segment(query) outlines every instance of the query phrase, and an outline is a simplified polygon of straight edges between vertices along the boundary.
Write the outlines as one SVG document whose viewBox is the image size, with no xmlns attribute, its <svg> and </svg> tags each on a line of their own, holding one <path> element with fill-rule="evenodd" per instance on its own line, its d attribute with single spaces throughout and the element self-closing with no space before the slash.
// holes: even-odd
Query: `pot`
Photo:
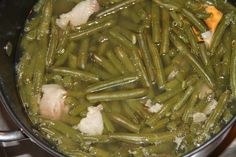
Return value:
<svg viewBox="0 0 236 157">
<path fill-rule="evenodd" d="M 24 138 L 28 138 L 39 146 L 43 149 L 55 156 L 63 157 L 64 155 L 55 150 L 50 144 L 35 132 L 32 124 L 28 118 L 26 114 L 18 94 L 16 86 L 15 57 L 17 50 L 16 48 L 20 33 L 24 25 L 25 20 L 36 0 L 0 0 L 0 22 L 1 20 L 0 29 L 0 98 L 9 115 L 10 115 L 15 122 L 19 129 L 18 131 L 8 132 L 0 132 L 0 141 L 7 141 L 18 140 Z M 236 115 L 219 133 L 191 152 L 185 155 L 185 157 L 191 157 L 189 156 L 198 157 L 202 157 L 206 156 L 216 148 L 220 144 L 227 134 L 231 127 L 235 124 L 236 120 Z M 232 1 L 236 4 L 236 0 Z"/>
</svg>

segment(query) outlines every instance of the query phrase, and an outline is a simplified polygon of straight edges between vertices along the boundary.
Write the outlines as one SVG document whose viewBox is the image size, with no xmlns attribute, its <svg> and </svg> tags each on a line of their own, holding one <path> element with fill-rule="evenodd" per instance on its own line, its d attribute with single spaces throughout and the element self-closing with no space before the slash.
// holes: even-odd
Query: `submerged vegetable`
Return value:
<svg viewBox="0 0 236 157">
<path fill-rule="evenodd" d="M 35 5 L 33 14 L 27 21 L 21 41 L 21 58 L 17 67 L 19 92 L 24 106 L 32 122 L 41 134 L 61 152 L 68 156 L 118 157 L 181 156 L 187 154 L 213 136 L 230 121 L 235 114 L 236 86 L 236 37 L 236 17 L 235 8 L 228 3 L 223 3 L 219 0 L 210 3 L 206 0 L 181 0 L 77 0 L 62 0 L 58 1 L 48 0 L 41 0 Z M 68 12 L 62 14 L 62 10 Z"/>
</svg>

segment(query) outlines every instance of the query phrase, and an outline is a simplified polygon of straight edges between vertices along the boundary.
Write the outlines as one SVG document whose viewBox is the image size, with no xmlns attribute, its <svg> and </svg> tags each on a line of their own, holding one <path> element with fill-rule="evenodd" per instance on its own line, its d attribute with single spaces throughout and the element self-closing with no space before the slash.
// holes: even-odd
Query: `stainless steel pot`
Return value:
<svg viewBox="0 0 236 157">
<path fill-rule="evenodd" d="M 0 98 L 4 106 L 9 114 L 15 122 L 18 127 L 19 127 L 19 131 L 7 132 L 0 132 L 0 141 L 7 141 L 18 140 L 24 138 L 28 138 L 39 146 L 43 149 L 55 156 L 63 157 L 64 155 L 55 150 L 50 144 L 35 132 L 32 124 L 27 117 L 20 99 L 18 95 L 16 87 L 15 72 L 15 52 L 17 52 L 16 47 L 21 30 L 25 20 L 32 7 L 36 0 L 0 0 L 0 64 Z M 235 124 L 236 120 L 236 115 L 220 132 L 202 145 L 191 152 L 184 157 L 202 157 L 206 156 L 216 148 L 220 144 L 227 134 L 231 127 Z M 236 3 L 236 1 L 232 2 Z"/>
</svg>

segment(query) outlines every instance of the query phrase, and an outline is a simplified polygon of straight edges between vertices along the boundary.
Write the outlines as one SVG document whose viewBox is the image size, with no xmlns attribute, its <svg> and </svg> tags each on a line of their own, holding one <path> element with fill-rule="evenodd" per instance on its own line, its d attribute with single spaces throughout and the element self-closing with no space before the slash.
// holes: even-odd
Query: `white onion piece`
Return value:
<svg viewBox="0 0 236 157">
<path fill-rule="evenodd" d="M 208 31 L 203 33 L 202 32 L 201 36 L 203 39 L 207 47 L 210 47 L 212 41 L 213 33 L 210 31 Z"/>
<path fill-rule="evenodd" d="M 208 104 L 204 110 L 204 112 L 206 115 L 210 115 L 212 112 L 216 107 L 218 103 L 214 98 L 213 100 L 211 100 L 209 104 Z"/>
<path fill-rule="evenodd" d="M 196 123 L 200 123 L 206 120 L 207 119 L 206 114 L 199 112 L 195 113 L 193 115 L 193 122 Z"/>
<path fill-rule="evenodd" d="M 101 111 L 103 110 L 103 106 L 101 105 L 96 106 L 98 107 L 92 107 L 94 106 L 88 107 L 88 112 L 86 117 L 82 119 L 81 119 L 80 123 L 76 126 L 74 126 L 74 128 L 80 130 L 80 132 L 90 136 L 97 135 L 101 135 L 103 132 L 104 126 Z"/>
<path fill-rule="evenodd" d="M 67 92 L 59 85 L 55 84 L 46 84 L 48 85 L 43 85 L 42 88 L 43 95 L 39 102 L 39 104 L 40 114 L 45 117 L 55 120 L 60 119 L 61 115 L 64 113 L 68 112 L 68 108 L 64 105 L 64 102 L 66 95 Z"/>
<path fill-rule="evenodd" d="M 199 99 L 203 100 L 201 99 L 203 99 L 210 94 L 213 93 L 212 89 L 211 89 L 205 84 L 203 84 L 200 91 L 199 95 Z"/>
<path fill-rule="evenodd" d="M 83 24 L 85 24 L 88 20 L 91 15 L 96 12 L 100 9 L 99 2 L 98 4 L 97 0 L 86 0 L 77 4 L 70 12 L 62 14 L 60 16 L 56 21 L 57 24 L 60 28 L 65 29 L 67 26 L 69 24 L 73 26 L 77 26 Z"/>
<path fill-rule="evenodd" d="M 148 109 L 149 112 L 152 113 L 156 113 L 160 111 L 162 109 L 163 105 L 158 103 L 156 103 L 153 105 L 151 100 L 149 99 L 148 99 L 145 105 Z"/>
</svg>

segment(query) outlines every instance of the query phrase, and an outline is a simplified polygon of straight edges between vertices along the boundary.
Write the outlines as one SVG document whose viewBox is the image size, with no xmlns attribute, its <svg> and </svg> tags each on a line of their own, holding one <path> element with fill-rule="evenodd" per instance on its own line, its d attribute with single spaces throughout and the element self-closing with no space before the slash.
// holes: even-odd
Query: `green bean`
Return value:
<svg viewBox="0 0 236 157">
<path fill-rule="evenodd" d="M 39 129 L 46 135 L 44 136 L 50 140 L 55 141 L 56 141 L 58 146 L 59 151 L 61 151 L 66 154 L 69 155 L 79 157 L 90 157 L 92 156 L 87 153 L 77 149 L 79 146 L 78 144 L 72 141 L 68 138 L 62 135 L 61 133 L 54 129 L 46 127 L 43 127 Z"/>
<path fill-rule="evenodd" d="M 161 41 L 161 21 L 160 23 L 161 17 L 161 10 L 158 5 L 153 2 L 152 3 L 151 15 L 152 21 L 152 41 L 155 43 L 160 43 Z"/>
<path fill-rule="evenodd" d="M 105 41 L 101 43 L 98 48 L 98 53 L 97 54 L 101 56 L 105 53 L 109 45 L 109 42 L 107 41 Z"/>
<path fill-rule="evenodd" d="M 200 53 L 201 59 L 203 63 L 205 66 L 209 66 L 210 63 L 209 58 L 207 54 L 207 52 L 206 47 L 204 43 L 200 43 L 199 45 L 200 49 Z"/>
<path fill-rule="evenodd" d="M 211 44 L 210 48 L 210 52 L 215 53 L 215 51 L 218 45 L 219 45 L 222 38 L 227 27 L 231 24 L 232 20 L 233 16 L 234 18 L 234 13 L 232 12 L 225 14 L 221 20 L 221 21 L 216 30 L 214 34 L 213 35 Z"/>
<path fill-rule="evenodd" d="M 155 69 L 156 75 L 157 83 L 159 87 L 159 88 L 163 88 L 166 78 L 165 77 L 165 73 L 163 67 L 162 61 L 158 50 L 155 46 L 153 42 L 151 40 L 150 36 L 147 36 L 147 39 L 149 48 L 152 58 Z"/>
<path fill-rule="evenodd" d="M 85 69 L 88 61 L 89 53 L 89 51 L 88 53 L 90 39 L 88 38 L 86 38 L 82 40 L 80 44 L 78 58 L 78 67 L 82 69 Z"/>
<path fill-rule="evenodd" d="M 94 144 L 99 143 L 97 144 L 102 143 L 109 143 L 113 141 L 110 139 L 109 138 L 107 135 L 95 135 L 93 136 L 83 135 L 83 139 L 86 141 L 93 143 L 96 143 Z"/>
<path fill-rule="evenodd" d="M 114 29 L 110 29 L 112 30 L 109 30 L 109 33 L 110 37 L 111 37 L 116 40 L 116 41 L 120 43 L 124 46 L 128 48 L 130 50 L 137 50 L 137 47 L 131 43 L 131 42 L 118 32 Z"/>
<path fill-rule="evenodd" d="M 172 110 L 174 111 L 178 111 L 187 101 L 192 94 L 194 90 L 194 87 L 193 86 L 189 86 L 187 90 L 186 90 L 184 95 L 177 103 Z"/>
<path fill-rule="evenodd" d="M 180 98 L 181 97 L 183 96 L 183 92 L 181 92 L 179 93 L 170 99 L 165 102 L 165 104 L 161 109 L 158 114 L 159 114 L 160 119 L 161 118 L 165 116 L 170 116 L 168 115 L 171 110 L 176 103 Z"/>
<path fill-rule="evenodd" d="M 87 21 L 87 23 L 79 25 L 75 27 L 75 31 L 78 32 L 91 28 L 98 25 L 98 24 L 102 24 L 108 21 L 116 18 L 117 16 L 115 15 L 111 15 L 113 16 L 109 16 L 101 18 L 97 18 Z"/>
<path fill-rule="evenodd" d="M 114 76 L 110 75 L 111 74 L 107 72 L 94 64 L 88 64 L 87 69 L 87 70 L 96 75 L 100 78 L 102 79 L 100 80 L 104 80 L 109 79 L 113 77 Z"/>
<path fill-rule="evenodd" d="M 181 86 L 180 84 L 179 86 L 178 86 L 174 89 L 170 91 L 165 92 L 155 97 L 154 100 L 157 102 L 162 103 L 169 99 L 170 98 L 183 91 L 184 90 Z"/>
<path fill-rule="evenodd" d="M 80 133 L 76 130 L 62 122 L 58 121 L 43 120 L 43 123 L 42 124 L 47 126 L 48 127 L 52 128 L 60 132 L 71 139 L 72 140 L 76 142 L 82 142 L 83 140 L 83 139 Z"/>
<path fill-rule="evenodd" d="M 82 97 L 86 94 L 85 93 L 84 91 L 80 89 L 81 90 L 71 90 L 67 91 L 67 95 L 73 97 Z"/>
<path fill-rule="evenodd" d="M 149 117 L 149 113 L 148 113 L 144 110 L 143 103 L 142 105 L 139 101 L 135 100 L 127 100 L 126 102 L 128 106 L 138 114 L 141 118 L 145 119 Z"/>
<path fill-rule="evenodd" d="M 139 17 L 135 10 L 132 8 L 128 9 L 124 9 L 121 13 L 122 16 L 126 17 L 126 18 L 131 20 L 133 22 L 138 24 L 139 22 L 140 24 L 141 19 L 142 21 L 141 17 Z"/>
<path fill-rule="evenodd" d="M 223 81 L 227 82 L 229 81 L 230 69 L 230 64 L 232 53 L 232 40 L 231 33 L 232 32 L 228 31 L 224 34 L 223 39 L 223 43 L 226 49 L 226 53 L 224 54 L 222 64 L 223 64 L 222 71 Z"/>
<path fill-rule="evenodd" d="M 195 15 L 188 10 L 183 8 L 182 11 L 182 12 L 187 19 L 202 33 L 206 32 L 207 30 L 205 25 L 199 20 L 195 17 Z"/>
<path fill-rule="evenodd" d="M 76 116 L 81 115 L 82 112 L 87 110 L 88 107 L 92 105 L 90 103 L 84 99 L 79 99 L 81 100 L 74 102 L 76 103 L 73 108 L 69 111 L 69 114 L 72 116 Z"/>
<path fill-rule="evenodd" d="M 114 78 L 110 80 L 99 82 L 91 85 L 86 89 L 86 93 L 89 93 L 101 91 L 106 89 L 113 88 L 119 86 L 123 86 L 123 85 L 135 82 L 139 79 L 137 76 L 133 75 L 130 75 L 126 76 L 122 76 L 118 78 Z"/>
<path fill-rule="evenodd" d="M 94 53 L 94 58 L 93 56 L 95 62 L 105 69 L 106 71 L 115 76 L 121 75 L 120 74 L 120 73 L 113 65 L 110 61 L 105 58 L 101 56 L 95 55 Z"/>
<path fill-rule="evenodd" d="M 115 127 L 114 126 L 108 117 L 108 116 L 104 111 L 102 114 L 104 124 L 106 128 L 109 133 L 113 133 L 115 131 Z"/>
<path fill-rule="evenodd" d="M 52 21 L 51 24 L 52 22 L 51 26 L 52 24 L 51 29 L 51 33 L 49 45 L 47 56 L 47 62 L 46 62 L 48 67 L 51 67 L 49 66 L 53 65 L 56 53 L 56 47 L 58 43 L 58 33 L 57 29 L 55 25 L 54 19 L 50 20 Z"/>
<path fill-rule="evenodd" d="M 60 67 L 56 68 L 57 67 L 53 68 L 50 68 L 49 70 L 54 73 L 57 74 L 67 76 L 69 76 L 80 79 L 83 81 L 86 81 L 95 82 L 99 81 L 99 77 L 96 75 L 83 71 L 80 70 L 76 70 L 64 67 Z"/>
<path fill-rule="evenodd" d="M 196 58 L 189 52 L 190 50 L 188 48 L 176 35 L 172 34 L 171 36 L 171 40 L 172 42 L 177 48 L 180 52 L 186 56 L 192 65 L 196 70 L 196 71 L 205 81 L 212 89 L 214 86 L 214 82 L 212 78 L 205 70 Z"/>
<path fill-rule="evenodd" d="M 134 73 L 135 72 L 135 68 L 128 56 L 124 50 L 125 49 L 123 49 L 120 47 L 116 47 L 115 49 L 115 53 L 116 55 L 123 64 L 127 69 L 130 73 Z"/>
<path fill-rule="evenodd" d="M 185 32 L 188 38 L 188 40 L 191 46 L 191 50 L 192 50 L 194 54 L 198 54 L 199 52 L 199 48 L 197 42 L 197 38 L 193 31 L 193 30 L 190 25 L 187 24 L 184 29 L 185 29 Z"/>
<path fill-rule="evenodd" d="M 159 120 L 154 126 L 150 128 L 146 128 L 141 131 L 144 133 L 152 133 L 160 129 L 164 128 L 169 121 L 169 119 L 168 118 L 164 118 L 164 119 Z"/>
<path fill-rule="evenodd" d="M 62 32 L 61 36 L 59 36 L 60 39 L 59 40 L 56 51 L 58 51 L 56 53 L 57 55 L 61 55 L 64 54 L 66 48 L 69 41 L 68 39 L 68 35 L 70 31 L 69 32 L 69 27 L 68 27 Z"/>
<path fill-rule="evenodd" d="M 97 17 L 101 17 L 105 16 L 103 17 L 110 15 L 110 14 L 114 14 L 125 8 L 129 7 L 135 4 L 144 1 L 142 0 L 126 0 L 122 1 L 119 3 L 109 7 L 109 8 L 106 9 L 100 12 L 95 16 Z"/>
<path fill-rule="evenodd" d="M 56 66 L 60 66 L 66 63 L 67 60 L 69 55 L 68 51 L 64 51 L 60 56 L 58 56 L 54 65 Z"/>
<path fill-rule="evenodd" d="M 127 115 L 128 118 L 132 120 L 132 122 L 136 123 L 134 124 L 139 124 L 139 122 L 138 118 L 135 114 L 135 111 L 129 107 L 130 106 L 126 104 L 122 104 L 122 105 L 125 115 Z"/>
<path fill-rule="evenodd" d="M 170 41 L 169 38 L 169 32 L 170 22 L 170 18 L 169 11 L 166 9 L 162 8 L 161 12 L 162 14 L 162 18 L 161 16 L 162 22 L 162 34 L 161 38 L 162 38 L 160 50 L 160 52 L 163 56 L 163 54 L 167 54 L 169 50 Z"/>
<path fill-rule="evenodd" d="M 169 10 L 179 10 L 180 6 L 177 5 L 179 4 L 174 3 L 176 2 L 168 1 L 168 3 L 167 3 L 162 0 L 151 0 L 160 6 L 165 8 Z"/>
<path fill-rule="evenodd" d="M 195 89 L 197 91 L 194 91 L 190 99 L 189 104 L 188 103 L 185 109 L 185 111 L 182 118 L 184 122 L 186 122 L 187 123 L 191 114 L 193 111 L 194 106 L 197 102 L 198 98 L 197 92 L 199 92 Z"/>
<path fill-rule="evenodd" d="M 37 38 L 42 40 L 39 42 L 40 49 L 38 53 L 38 57 L 35 64 L 35 69 L 33 78 L 34 86 L 34 93 L 37 98 L 41 92 L 41 88 L 44 81 L 44 77 L 46 65 L 46 55 L 48 43 L 48 34 L 49 26 L 51 21 L 52 11 L 52 0 L 49 0 L 45 5 L 43 8 L 43 17 L 40 25 L 38 31 L 39 33 Z"/>
<path fill-rule="evenodd" d="M 67 96 L 64 101 L 65 105 L 69 106 L 70 108 L 75 106 L 79 104 L 78 100 L 76 98 L 69 96 Z"/>
<path fill-rule="evenodd" d="M 115 123 L 132 132 L 136 132 L 135 133 L 139 132 L 140 128 L 140 126 L 135 124 L 128 119 L 124 116 L 120 114 L 116 113 L 109 113 L 108 115 L 114 123 Z"/>
<path fill-rule="evenodd" d="M 184 24 L 183 21 L 183 17 L 175 11 L 171 11 L 170 14 L 170 15 L 174 21 L 174 23 L 173 21 L 174 26 L 178 26 L 178 27 L 182 28 Z"/>
<path fill-rule="evenodd" d="M 109 101 L 122 100 L 127 99 L 138 98 L 143 97 L 147 95 L 147 89 L 141 88 L 140 89 L 124 90 L 117 91 L 111 92 L 104 92 L 88 94 L 86 97 L 90 102 L 96 102 L 105 101 Z"/>
<path fill-rule="evenodd" d="M 137 41 L 136 34 L 125 28 L 121 28 L 120 26 L 116 26 L 115 29 L 120 33 L 126 37 L 132 44 L 136 44 Z"/>
<path fill-rule="evenodd" d="M 170 91 L 173 90 L 178 86 L 179 86 L 180 83 L 181 85 L 181 81 L 180 81 L 176 78 L 172 80 L 171 80 L 165 84 L 164 88 L 166 91 Z M 178 75 L 180 73 L 179 71 Z"/>
<path fill-rule="evenodd" d="M 31 83 L 28 83 L 23 86 L 21 87 L 20 88 L 22 92 L 21 96 L 22 98 L 22 99 L 27 103 L 23 105 L 27 106 L 25 107 L 29 109 L 29 115 L 33 115 L 31 116 L 37 115 L 38 111 L 39 111 L 39 107 L 37 102 L 37 98 L 35 96 L 33 92 L 33 87 Z"/>
<path fill-rule="evenodd" d="M 42 9 L 42 18 L 40 22 L 37 34 L 37 39 L 45 38 L 43 39 L 45 39 L 45 43 L 48 43 L 48 34 L 51 22 L 52 14 L 52 0 L 48 0 L 47 3 L 46 1 Z M 47 36 L 47 38 L 44 37 Z"/>
<path fill-rule="evenodd" d="M 60 52 L 62 52 L 58 58 L 57 56 L 57 59 L 54 65 L 56 66 L 60 66 L 64 64 L 65 64 L 65 63 L 68 59 L 69 55 L 75 52 L 77 47 L 77 44 L 73 42 L 70 42 L 65 49 Z"/>
<path fill-rule="evenodd" d="M 147 72 L 149 80 L 153 82 L 155 81 L 154 71 L 153 71 L 154 69 L 151 57 L 150 52 L 148 48 L 146 36 L 146 34 L 142 33 L 143 34 L 138 34 L 138 41 L 141 51 L 140 50 L 142 58 L 144 62 L 145 68 Z"/>
<path fill-rule="evenodd" d="M 107 21 L 103 23 L 92 26 L 91 27 L 80 31 L 76 31 L 70 34 L 69 35 L 70 40 L 77 40 L 88 37 L 97 32 L 99 32 L 108 28 L 112 27 L 116 22 L 115 20 L 109 20 L 111 21 Z"/>
<path fill-rule="evenodd" d="M 235 39 L 232 47 L 231 63 L 230 70 L 230 86 L 232 94 L 232 98 L 235 99 L 236 99 L 236 46 Z"/>
<path fill-rule="evenodd" d="M 132 53 L 133 58 L 132 56 L 132 58 L 133 62 L 136 67 L 136 70 L 138 74 L 141 78 L 142 84 L 147 87 L 149 87 L 149 96 L 152 97 L 154 96 L 154 91 L 153 86 L 146 73 L 146 70 L 142 62 L 140 57 L 139 56 L 139 52 L 137 51 L 131 51 Z"/>
<path fill-rule="evenodd" d="M 134 23 L 129 20 L 125 18 L 126 19 L 122 19 L 122 21 L 119 21 L 119 25 L 123 28 L 123 27 L 133 32 L 140 33 L 143 27 L 144 26 L 137 25 L 139 24 Z"/>
<path fill-rule="evenodd" d="M 110 152 L 108 152 L 104 150 L 97 147 L 91 147 L 90 149 L 90 153 L 93 155 L 100 157 L 110 157 Z"/>
<path fill-rule="evenodd" d="M 199 13 L 201 12 L 197 13 L 196 12 L 196 16 L 199 20 L 200 19 L 204 20 L 210 17 L 212 15 L 210 13 L 204 12 Z"/>
<path fill-rule="evenodd" d="M 126 73 L 127 73 L 126 68 L 122 65 L 120 61 L 115 55 L 112 51 L 108 51 L 106 54 L 107 58 L 111 61 L 115 68 L 119 70 L 119 72 L 123 74 Z"/>
<path fill-rule="evenodd" d="M 215 109 L 211 114 L 205 123 L 203 129 L 203 135 L 205 135 L 209 134 L 210 129 L 216 125 L 213 125 L 218 123 L 215 123 L 219 120 L 223 113 L 225 108 L 226 108 L 227 103 L 230 95 L 230 91 L 226 90 L 222 95 L 221 93 L 220 99 L 219 97 L 218 103 Z"/>
<path fill-rule="evenodd" d="M 161 118 L 165 116 L 166 116 L 166 115 L 171 109 L 176 102 L 177 100 L 178 102 L 178 100 L 181 95 L 181 93 L 179 94 L 177 94 L 173 97 L 167 101 L 165 103 L 159 112 L 158 112 L 153 115 L 148 119 L 144 122 L 148 125 L 152 127 L 155 126 L 155 125 L 160 119 Z"/>
<path fill-rule="evenodd" d="M 74 69 L 78 68 L 77 67 L 77 56 L 71 53 L 70 53 L 68 57 L 68 67 Z"/>
<path fill-rule="evenodd" d="M 184 30 L 182 30 L 177 27 L 172 27 L 172 30 L 184 43 L 188 44 L 189 42 L 188 38 L 184 32 Z"/>
<path fill-rule="evenodd" d="M 81 119 L 81 118 L 73 116 L 67 115 L 63 115 L 62 119 L 61 120 L 66 123 L 70 125 L 75 125 L 79 124 L 79 123 Z"/>
<path fill-rule="evenodd" d="M 179 134 L 180 133 L 174 132 L 162 132 L 164 133 L 152 134 L 141 134 L 123 133 L 115 133 L 110 135 L 110 138 L 120 141 L 128 143 L 139 144 L 150 144 L 166 142 L 171 141 L 176 138 Z"/>
</svg>

